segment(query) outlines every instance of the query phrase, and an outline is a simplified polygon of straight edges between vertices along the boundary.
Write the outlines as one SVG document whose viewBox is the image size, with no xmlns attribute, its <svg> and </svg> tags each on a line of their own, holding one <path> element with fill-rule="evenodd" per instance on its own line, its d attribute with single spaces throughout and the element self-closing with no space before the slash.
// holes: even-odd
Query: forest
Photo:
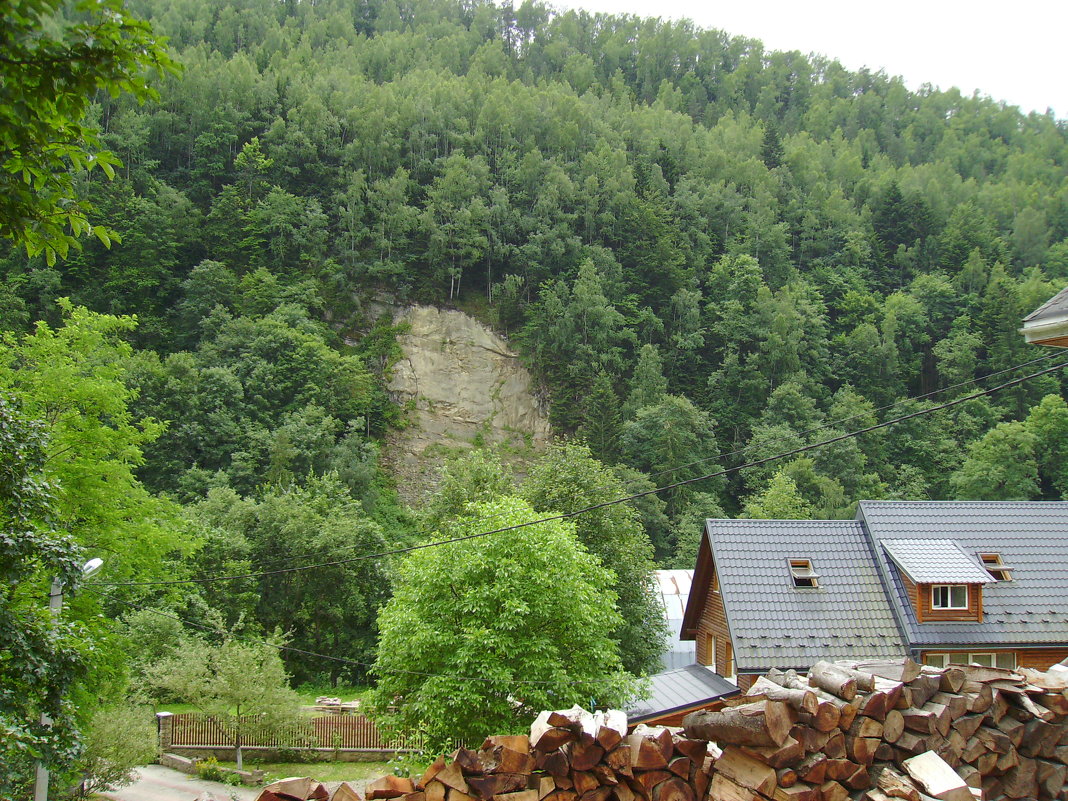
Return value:
<svg viewBox="0 0 1068 801">
<path fill-rule="evenodd" d="M 573 518 L 564 532 L 607 569 L 575 568 L 617 598 L 597 621 L 607 634 L 598 669 L 614 676 L 655 671 L 661 632 L 647 577 L 652 566 L 692 568 L 703 517 L 851 517 L 858 499 L 1068 499 L 1068 408 L 1063 370 L 876 431 L 742 470 L 735 468 L 982 391 L 1054 364 L 1017 333 L 1022 318 L 1068 283 L 1068 125 L 954 89 L 909 91 L 900 79 L 680 22 L 474 0 L 127 0 L 125 8 L 165 39 L 170 65 L 149 81 L 92 93 L 84 125 L 113 157 L 105 173 L 68 158 L 62 176 L 102 227 L 53 249 L 10 233 L 0 253 L 0 412 L 24 467 L 53 486 L 49 517 L 54 535 L 107 564 L 97 584 L 71 600 L 71 617 L 94 635 L 98 657 L 80 682 L 96 703 L 153 691 L 150 667 L 208 629 L 268 639 L 339 661 L 281 653 L 293 682 L 364 682 L 394 674 L 376 651 L 380 624 L 419 627 L 386 602 L 410 595 L 405 576 L 438 569 L 387 555 L 433 538 L 492 529 L 498 517 L 521 522 L 643 492 L 636 500 Z M 437 493 L 417 509 L 403 505 L 381 463 L 386 434 L 406 421 L 384 387 L 398 354 L 396 325 L 372 311 L 379 300 L 461 308 L 506 335 L 545 389 L 557 443 L 516 474 L 491 452 L 477 452 L 446 467 Z M 48 595 L 41 564 L 13 603 Z"/>
</svg>

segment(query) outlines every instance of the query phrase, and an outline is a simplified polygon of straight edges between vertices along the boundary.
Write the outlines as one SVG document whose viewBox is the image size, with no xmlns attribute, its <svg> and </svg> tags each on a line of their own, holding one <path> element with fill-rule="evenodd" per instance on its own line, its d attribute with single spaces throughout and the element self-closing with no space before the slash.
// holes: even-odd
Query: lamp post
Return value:
<svg viewBox="0 0 1068 801">
<path fill-rule="evenodd" d="M 58 620 L 62 608 L 64 584 L 61 578 L 57 576 L 52 581 L 49 596 L 49 609 L 53 621 Z M 37 762 L 34 801 L 48 801 L 49 772 L 43 760 Z M 98 571 L 103 564 L 103 560 L 99 558 L 92 558 L 81 567 L 82 577 L 89 577 Z M 41 726 L 50 727 L 52 723 L 51 719 L 46 713 L 42 712 L 40 718 Z"/>
</svg>

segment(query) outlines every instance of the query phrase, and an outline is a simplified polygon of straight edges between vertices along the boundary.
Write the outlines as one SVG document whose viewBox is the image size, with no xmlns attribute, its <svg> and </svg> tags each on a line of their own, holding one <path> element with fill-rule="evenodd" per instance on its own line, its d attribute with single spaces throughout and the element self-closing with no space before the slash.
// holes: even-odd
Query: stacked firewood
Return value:
<svg viewBox="0 0 1068 801">
<path fill-rule="evenodd" d="M 420 779 L 384 776 L 365 787 L 365 798 L 405 801 L 801 801 L 885 801 L 889 799 L 970 801 L 974 798 L 1068 800 L 1068 680 L 1061 674 L 976 667 L 923 668 L 908 660 L 892 662 L 817 663 L 806 675 L 774 671 L 759 680 L 744 694 L 687 716 L 682 729 L 639 725 L 630 730 L 622 712 L 589 713 L 579 708 L 540 714 L 528 735 L 488 737 L 477 750 L 463 748 L 435 761 Z M 353 790 L 331 800 L 360 801 Z"/>
<path fill-rule="evenodd" d="M 714 801 L 752 801 L 760 798 L 831 801 L 855 798 L 876 801 L 896 797 L 918 801 L 924 796 L 965 801 L 974 796 L 989 799 L 1068 799 L 1068 682 L 1052 673 L 1022 672 L 974 666 L 922 667 L 906 660 L 874 663 L 816 663 L 806 676 L 774 671 L 756 681 L 747 694 L 687 717 L 683 724 L 688 737 L 717 742 L 724 752 L 714 763 L 710 798 Z"/>
</svg>

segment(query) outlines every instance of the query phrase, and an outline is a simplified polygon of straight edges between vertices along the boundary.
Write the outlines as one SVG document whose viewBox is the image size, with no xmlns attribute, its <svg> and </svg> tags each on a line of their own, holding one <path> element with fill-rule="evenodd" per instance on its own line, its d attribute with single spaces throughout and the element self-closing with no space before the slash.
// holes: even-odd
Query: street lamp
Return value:
<svg viewBox="0 0 1068 801">
<path fill-rule="evenodd" d="M 53 621 L 58 620 L 62 606 L 64 585 L 61 577 L 56 576 L 52 581 L 49 596 L 49 608 Z M 48 801 L 49 772 L 42 760 L 37 762 L 34 801 Z M 93 558 L 84 564 L 81 569 L 82 577 L 86 578 L 97 572 L 103 564 L 103 560 L 99 558 Z M 51 727 L 52 719 L 42 711 L 40 718 L 42 726 Z"/>
</svg>

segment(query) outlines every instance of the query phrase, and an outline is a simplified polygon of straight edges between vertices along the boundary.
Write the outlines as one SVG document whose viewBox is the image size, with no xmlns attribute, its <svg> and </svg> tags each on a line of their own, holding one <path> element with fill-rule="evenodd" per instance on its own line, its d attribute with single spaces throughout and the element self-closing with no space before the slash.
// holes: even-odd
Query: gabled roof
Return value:
<svg viewBox="0 0 1068 801">
<path fill-rule="evenodd" d="M 881 544 L 887 555 L 903 573 L 915 584 L 986 584 L 993 580 L 990 574 L 978 564 L 977 557 L 969 557 L 952 539 L 882 539 Z"/>
<path fill-rule="evenodd" d="M 683 636 L 693 636 L 704 604 L 713 564 L 717 574 L 734 648 L 736 666 L 739 671 L 765 670 L 771 667 L 808 669 L 818 659 L 898 657 L 908 652 L 890 609 L 862 526 L 858 521 L 738 520 L 707 520 L 691 597 L 683 627 Z M 819 578 L 817 588 L 795 588 L 789 567 L 790 559 L 808 559 Z"/>
<path fill-rule="evenodd" d="M 627 709 L 628 721 L 632 724 L 706 705 L 720 698 L 736 695 L 740 692 L 739 688 L 709 668 L 701 665 L 693 664 L 681 668 L 660 673 L 650 677 L 651 693 L 647 700 L 636 702 Z"/>
<path fill-rule="evenodd" d="M 1036 322 L 1056 317 L 1068 316 L 1068 286 L 1024 318 L 1024 322 Z"/>
<path fill-rule="evenodd" d="M 865 525 L 874 545 L 878 566 L 901 624 L 912 645 L 972 645 L 1003 646 L 1064 644 L 1068 638 L 1068 502 L 863 501 L 858 505 L 857 520 Z M 1012 580 L 989 583 L 983 589 L 983 622 L 927 622 L 918 624 L 898 569 L 884 547 L 886 542 L 897 540 L 953 541 L 964 553 L 977 559 L 979 553 L 998 553 L 1012 569 Z"/>
</svg>

